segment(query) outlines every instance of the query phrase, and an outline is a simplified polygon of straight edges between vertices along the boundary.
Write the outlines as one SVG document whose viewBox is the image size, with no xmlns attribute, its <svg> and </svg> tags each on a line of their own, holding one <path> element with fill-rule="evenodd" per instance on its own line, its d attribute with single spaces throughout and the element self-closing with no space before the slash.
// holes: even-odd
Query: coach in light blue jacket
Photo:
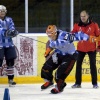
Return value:
<svg viewBox="0 0 100 100">
<path fill-rule="evenodd" d="M 14 59 L 17 57 L 16 54 L 15 48 L 13 43 L 12 38 L 16 36 L 18 33 L 17 29 L 16 31 L 15 28 L 14 23 L 12 19 L 13 18 L 7 17 L 6 16 L 7 11 L 5 6 L 4 5 L 0 5 L 0 72 L 1 74 L 2 65 L 4 57 L 5 57 L 6 61 L 7 69 L 8 80 L 9 86 L 12 86 L 17 84 L 13 81 L 14 75 Z M 2 74 L 1 75 L 2 77 Z"/>
</svg>

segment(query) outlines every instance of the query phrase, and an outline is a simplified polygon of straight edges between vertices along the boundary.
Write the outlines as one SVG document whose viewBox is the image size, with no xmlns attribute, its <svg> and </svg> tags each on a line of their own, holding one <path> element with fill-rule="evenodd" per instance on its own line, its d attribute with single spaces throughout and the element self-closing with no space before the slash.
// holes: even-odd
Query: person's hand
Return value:
<svg viewBox="0 0 100 100">
<path fill-rule="evenodd" d="M 74 34 L 70 33 L 67 33 L 64 38 L 64 40 L 71 42 L 73 42 L 75 37 Z"/>
<path fill-rule="evenodd" d="M 45 57 L 49 56 L 49 54 L 52 50 L 52 49 L 48 47 L 45 52 L 44 54 L 44 58 Z"/>
<path fill-rule="evenodd" d="M 44 55 L 44 56 L 46 59 L 49 55 L 49 53 L 45 52 Z"/>
<path fill-rule="evenodd" d="M 4 36 L 7 37 L 14 37 L 18 35 L 19 34 L 17 30 L 7 30 L 6 32 L 5 30 Z"/>
<path fill-rule="evenodd" d="M 92 42 L 96 42 L 100 41 L 100 34 L 98 37 L 94 36 L 89 36 L 89 41 Z"/>
<path fill-rule="evenodd" d="M 97 42 L 98 41 L 96 37 L 94 36 L 89 36 L 89 41 L 92 42 Z"/>
<path fill-rule="evenodd" d="M 100 34 L 97 38 L 96 36 L 98 42 L 99 40 L 100 42 Z"/>
</svg>

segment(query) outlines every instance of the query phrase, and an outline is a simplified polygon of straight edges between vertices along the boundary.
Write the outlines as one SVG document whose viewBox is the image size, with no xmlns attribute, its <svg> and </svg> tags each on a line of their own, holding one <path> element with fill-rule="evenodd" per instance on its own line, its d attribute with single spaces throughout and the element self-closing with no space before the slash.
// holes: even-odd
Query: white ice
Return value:
<svg viewBox="0 0 100 100">
<path fill-rule="evenodd" d="M 4 94 L 5 87 L 6 88 L 10 89 L 9 90 L 10 100 L 100 100 L 100 88 L 96 89 L 93 89 L 93 87 L 91 83 L 82 83 L 82 88 L 74 89 L 71 88 L 71 86 L 75 83 L 67 83 L 67 85 L 62 93 L 56 94 L 50 94 L 50 90 L 54 87 L 52 87 L 43 91 L 42 92 L 40 88 L 42 84 L 19 84 L 14 87 L 8 87 L 8 85 L 0 85 L 0 100 L 3 100 Z M 99 85 L 100 87 L 100 82 Z"/>
</svg>

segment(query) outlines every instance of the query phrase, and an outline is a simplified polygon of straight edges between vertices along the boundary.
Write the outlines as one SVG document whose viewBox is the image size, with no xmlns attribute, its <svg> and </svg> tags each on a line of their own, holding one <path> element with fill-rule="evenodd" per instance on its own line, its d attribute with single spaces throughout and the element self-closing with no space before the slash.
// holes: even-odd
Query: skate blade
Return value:
<svg viewBox="0 0 100 100">
<path fill-rule="evenodd" d="M 9 85 L 9 87 L 15 87 L 15 85 Z"/>
<path fill-rule="evenodd" d="M 55 85 L 53 85 L 49 86 L 49 87 L 45 89 L 41 89 L 41 91 L 43 91 L 48 89 L 54 86 Z"/>
</svg>

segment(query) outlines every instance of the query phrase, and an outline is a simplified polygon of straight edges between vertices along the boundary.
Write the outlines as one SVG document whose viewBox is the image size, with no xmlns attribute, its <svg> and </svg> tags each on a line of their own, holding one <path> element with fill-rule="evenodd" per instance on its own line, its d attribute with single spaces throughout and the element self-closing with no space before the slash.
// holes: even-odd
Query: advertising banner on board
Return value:
<svg viewBox="0 0 100 100">
<path fill-rule="evenodd" d="M 13 38 L 13 39 L 15 46 L 17 54 L 17 59 L 15 61 L 15 76 L 40 76 L 41 72 L 41 69 L 45 61 L 44 53 L 46 49 L 46 43 L 48 40 L 47 36 L 30 36 L 24 37 L 19 35 L 15 38 Z M 85 75 L 90 75 L 90 67 L 88 55 L 86 55 L 83 61 L 82 68 L 82 74 Z M 100 54 L 98 51 L 96 59 L 97 70 L 97 73 L 100 74 Z M 7 74 L 6 72 L 6 68 L 7 68 L 5 60 L 4 60 L 2 68 L 1 76 L 5 76 Z M 70 76 L 75 76 L 76 65 L 74 65 L 74 67 L 71 73 L 70 72 Z M 77 46 L 77 42 L 74 42 L 75 47 Z"/>
</svg>

